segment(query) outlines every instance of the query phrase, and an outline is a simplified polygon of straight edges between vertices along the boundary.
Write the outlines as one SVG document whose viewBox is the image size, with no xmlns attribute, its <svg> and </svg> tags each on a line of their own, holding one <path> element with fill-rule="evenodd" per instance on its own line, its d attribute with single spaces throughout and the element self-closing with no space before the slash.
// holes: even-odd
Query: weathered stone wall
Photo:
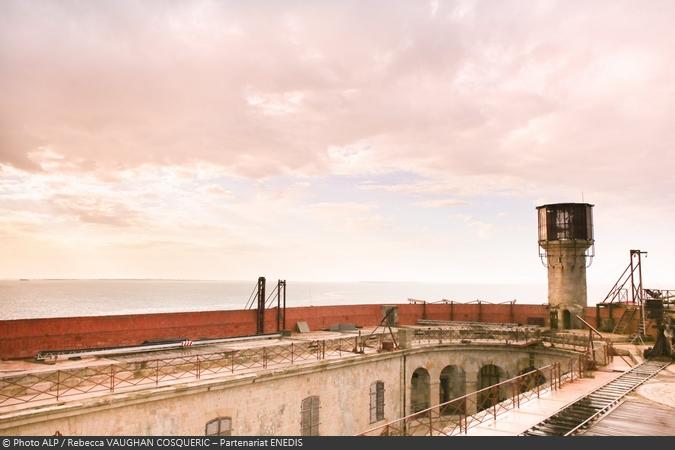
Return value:
<svg viewBox="0 0 675 450">
<path fill-rule="evenodd" d="M 425 368 L 430 373 L 430 397 L 432 405 L 440 403 L 440 392 L 439 388 L 441 371 L 447 366 L 454 365 L 463 369 L 466 379 L 465 393 L 470 393 L 479 389 L 479 373 L 482 366 L 492 364 L 500 368 L 501 381 L 517 376 L 521 370 L 531 366 L 538 367 L 546 366 L 554 362 L 567 362 L 571 356 L 564 352 L 553 352 L 549 350 L 533 350 L 492 347 L 485 346 L 464 351 L 460 349 L 448 350 L 447 348 L 439 347 L 432 349 L 417 349 L 406 357 L 406 386 L 408 390 L 406 398 L 410 399 L 410 380 L 414 371 L 419 367 Z M 406 412 L 411 413 L 409 400 L 406 404 Z"/>
<path fill-rule="evenodd" d="M 0 419 L 0 435 L 50 435 L 58 431 L 65 435 L 203 435 L 206 423 L 215 417 L 232 417 L 233 435 L 300 435 L 301 403 L 306 396 L 320 395 L 320 434 L 325 435 L 351 435 L 402 416 L 410 408 L 410 378 L 417 367 L 424 367 L 430 373 L 431 405 L 439 403 L 439 378 L 444 366 L 455 364 L 466 371 L 466 393 L 476 390 L 480 366 L 493 363 L 503 369 L 506 380 L 534 362 L 535 367 L 569 359 L 569 354 L 550 350 L 508 348 L 497 346 L 470 346 L 443 345 L 374 355 L 364 355 L 270 371 L 218 380 L 204 380 L 177 386 L 149 389 L 133 393 L 119 394 L 37 410 L 7 414 Z M 370 385 L 379 380 L 385 384 L 385 420 L 370 424 Z"/>
<path fill-rule="evenodd" d="M 568 328 L 581 328 L 582 325 L 575 315 L 584 316 L 584 310 L 587 306 L 586 260 L 584 253 L 587 246 L 573 246 L 569 244 L 563 244 L 557 241 L 548 244 L 547 248 L 548 276 L 548 301 L 553 314 L 557 314 L 557 328 L 561 329 Z"/>
</svg>

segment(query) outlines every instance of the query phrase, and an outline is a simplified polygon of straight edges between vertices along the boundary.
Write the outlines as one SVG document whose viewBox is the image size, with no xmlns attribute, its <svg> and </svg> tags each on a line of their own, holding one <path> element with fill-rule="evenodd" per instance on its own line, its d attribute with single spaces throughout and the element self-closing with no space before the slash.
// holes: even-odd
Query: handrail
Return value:
<svg viewBox="0 0 675 450">
<path fill-rule="evenodd" d="M 615 352 L 629 367 L 633 367 L 633 365 L 622 356 L 614 351 L 614 348 L 611 340 L 605 337 L 596 329 L 578 315 L 576 316 L 582 323 L 588 327 L 590 331 L 595 332 L 605 343 L 607 347 L 606 354 L 608 360 L 607 363 L 609 362 L 609 357 L 614 355 Z M 593 349 L 592 342 L 592 335 L 589 335 L 589 346 L 591 350 Z M 594 351 L 592 356 L 594 361 L 595 361 Z"/>
<path fill-rule="evenodd" d="M 578 315 L 576 315 L 577 320 L 578 319 L 592 331 L 604 340 L 606 339 L 600 332 Z"/>
<path fill-rule="evenodd" d="M 361 436 L 385 433 L 389 435 L 392 429 L 400 431 L 402 435 L 407 435 L 409 422 L 418 421 L 423 430 L 428 428 L 428 435 L 433 435 L 434 431 L 442 435 L 453 435 L 459 427 L 459 433 L 467 434 L 469 426 L 475 422 L 480 423 L 489 415 L 496 420 L 498 406 L 500 411 L 512 409 L 520 407 L 521 396 L 536 393 L 538 399 L 540 395 L 542 385 L 538 384 L 523 392 L 518 389 L 512 389 L 511 397 L 488 405 L 488 409 L 483 409 L 472 414 L 457 414 L 457 423 L 446 424 L 455 427 L 447 432 L 434 426 L 433 414 L 437 410 L 436 425 L 441 422 L 441 428 L 446 427 L 442 422 L 449 419 L 440 413 L 448 406 L 466 405 L 467 401 L 479 398 L 483 394 L 493 394 L 497 393 L 497 397 L 492 396 L 492 398 L 499 398 L 498 393 L 509 386 L 517 388 L 521 387 L 520 382 L 525 381 L 529 383 L 539 374 L 549 372 L 549 390 L 556 390 L 562 387 L 563 381 L 573 381 L 576 371 L 582 377 L 584 364 L 582 356 L 568 360 L 569 370 L 563 374 L 560 362 L 553 363 L 470 393 L 407 415 L 403 417 L 364 431 L 356 435 Z M 510 401 L 512 408 L 507 408 Z M 478 408 L 478 400 L 474 401 Z M 566 380 L 564 375 L 568 375 Z M 492 408 L 492 413 L 488 410 Z"/>
</svg>

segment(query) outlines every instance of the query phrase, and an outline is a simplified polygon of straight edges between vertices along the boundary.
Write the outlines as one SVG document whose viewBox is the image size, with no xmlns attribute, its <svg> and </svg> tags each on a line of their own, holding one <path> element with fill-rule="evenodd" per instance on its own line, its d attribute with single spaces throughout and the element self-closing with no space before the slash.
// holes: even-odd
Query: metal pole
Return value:
<svg viewBox="0 0 675 450">
<path fill-rule="evenodd" d="M 281 308 L 281 292 L 282 280 L 278 280 L 277 287 L 277 332 L 281 331 L 281 317 L 282 313 Z"/>
<path fill-rule="evenodd" d="M 642 327 L 638 327 L 638 332 L 637 334 L 641 337 L 646 330 L 645 325 L 644 309 L 643 298 L 643 285 L 641 265 L 641 255 L 642 253 L 639 249 L 637 254 L 638 258 L 638 271 L 639 281 L 638 294 L 640 310 L 640 320 Z"/>
<path fill-rule="evenodd" d="M 631 295 L 632 303 L 635 304 L 636 297 L 635 292 L 634 271 L 635 271 L 634 264 L 634 260 L 635 250 L 630 250 L 630 266 L 631 288 Z"/>
<path fill-rule="evenodd" d="M 283 317 L 283 321 L 284 329 L 286 329 L 287 328 L 286 323 L 286 280 L 284 280 L 283 287 L 283 310 L 284 308 Z"/>
<path fill-rule="evenodd" d="M 266 281 L 265 277 L 258 277 L 258 287 L 257 293 L 258 297 L 257 312 L 257 325 L 256 334 L 264 334 L 264 321 L 265 299 L 265 289 Z"/>
</svg>

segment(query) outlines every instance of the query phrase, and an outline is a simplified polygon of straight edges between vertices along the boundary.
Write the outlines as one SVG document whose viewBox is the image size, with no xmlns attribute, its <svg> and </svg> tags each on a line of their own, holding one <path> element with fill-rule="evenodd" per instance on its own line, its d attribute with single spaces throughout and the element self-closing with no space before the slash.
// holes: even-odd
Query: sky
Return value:
<svg viewBox="0 0 675 450">
<path fill-rule="evenodd" d="M 155 278 L 253 280 L 259 275 L 306 281 L 420 281 L 454 283 L 546 283 L 546 271 L 538 259 L 535 206 L 545 203 L 586 201 L 595 204 L 596 257 L 588 271 L 589 283 L 611 285 L 626 265 L 631 247 L 649 251 L 644 270 L 646 286 L 675 289 L 675 242 L 672 231 L 675 220 L 675 2 L 669 1 L 380 1 L 301 2 L 289 1 L 1 1 L 0 9 L 0 278 Z"/>
</svg>

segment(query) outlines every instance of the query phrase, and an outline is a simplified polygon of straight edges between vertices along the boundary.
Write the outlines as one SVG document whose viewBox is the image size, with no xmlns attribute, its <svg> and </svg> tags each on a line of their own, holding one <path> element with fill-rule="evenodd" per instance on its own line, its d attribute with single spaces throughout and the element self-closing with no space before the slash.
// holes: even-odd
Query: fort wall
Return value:
<svg viewBox="0 0 675 450">
<path fill-rule="evenodd" d="M 51 407 L 8 413 L 0 421 L 0 435 L 52 435 L 57 432 L 67 435 L 204 435 L 207 422 L 217 418 L 231 418 L 232 435 L 299 435 L 301 431 L 301 401 L 310 396 L 319 396 L 319 434 L 324 435 L 352 435 L 401 417 L 404 410 L 409 412 L 412 395 L 411 376 L 416 369 L 423 368 L 429 372 L 430 404 L 438 404 L 441 373 L 446 366 L 453 365 L 466 371 L 465 392 L 476 391 L 480 368 L 487 363 L 500 367 L 501 381 L 513 377 L 529 366 L 541 367 L 556 362 L 566 363 L 571 354 L 561 351 L 537 348 L 523 349 L 493 345 L 455 345 L 454 344 L 367 355 L 359 355 L 295 366 L 281 370 L 271 369 L 249 374 L 179 384 L 68 402 Z M 384 419 L 371 423 L 371 385 L 377 381 L 384 382 Z"/>
<path fill-rule="evenodd" d="M 254 335 L 256 331 L 256 310 L 225 310 L 214 311 L 79 317 L 8 320 L 0 321 L 0 359 L 30 358 L 40 351 L 101 348 L 139 345 L 147 341 L 154 341 L 184 338 L 194 340 Z M 414 325 L 419 319 L 531 324 L 549 324 L 549 305 L 470 303 L 441 304 L 398 304 L 398 325 Z M 383 304 L 365 305 L 343 305 L 292 307 L 286 309 L 286 329 L 294 329 L 298 321 L 306 321 L 312 330 L 325 329 L 337 323 L 350 323 L 360 326 L 373 326 L 379 324 L 383 316 Z M 265 315 L 265 333 L 277 332 L 277 309 L 268 309 Z M 584 319 L 596 326 L 596 307 L 584 308 Z M 622 313 L 622 308 L 615 308 L 613 314 L 616 321 Z M 601 319 L 606 318 L 608 310 L 604 308 L 600 310 Z"/>
</svg>

